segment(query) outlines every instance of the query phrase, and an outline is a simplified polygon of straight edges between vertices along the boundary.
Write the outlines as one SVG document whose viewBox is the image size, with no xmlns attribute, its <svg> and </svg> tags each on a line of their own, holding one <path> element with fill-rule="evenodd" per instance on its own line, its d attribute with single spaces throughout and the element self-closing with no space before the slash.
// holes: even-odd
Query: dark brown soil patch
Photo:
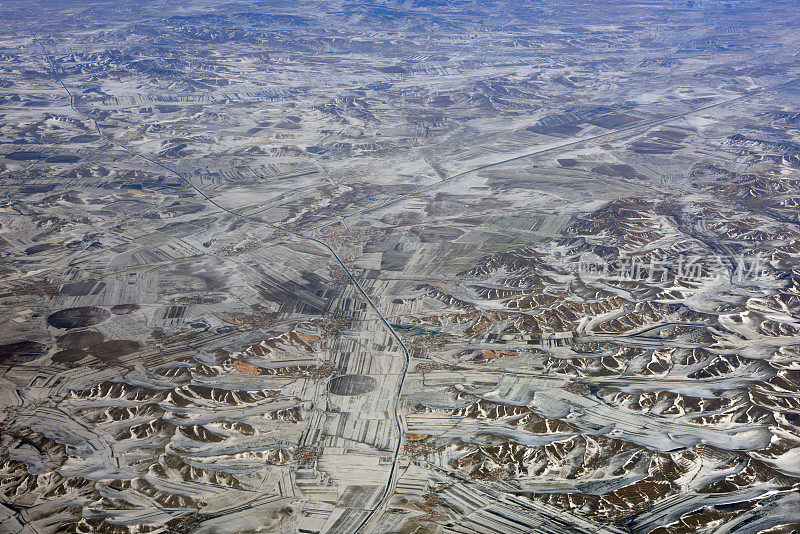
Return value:
<svg viewBox="0 0 800 534">
<path fill-rule="evenodd" d="M 42 243 L 42 244 L 34 245 L 25 249 L 25 255 L 31 255 L 36 254 L 57 248 L 59 248 L 59 245 Z"/>
<path fill-rule="evenodd" d="M 101 138 L 99 135 L 85 134 L 80 134 L 70 138 L 69 142 L 78 143 L 86 143 L 95 141 Z"/>
<path fill-rule="evenodd" d="M 95 331 L 85 330 L 67 333 L 57 338 L 57 345 L 64 349 L 79 349 L 89 347 L 101 343 L 105 340 L 105 336 L 99 332 Z"/>
<path fill-rule="evenodd" d="M 50 183 L 52 184 L 40 185 L 32 185 L 20 187 L 19 191 L 20 193 L 28 195 L 40 193 L 45 193 L 51 191 L 55 189 L 61 185 L 60 183 Z"/>
<path fill-rule="evenodd" d="M 58 311 L 48 316 L 47 323 L 53 327 L 66 329 L 86 327 L 98 324 L 106 320 L 111 315 L 108 311 L 102 308 L 94 307 L 78 307 L 74 308 L 69 308 Z"/>
<path fill-rule="evenodd" d="M 92 346 L 87 349 L 91 354 L 102 360 L 110 360 L 119 358 L 136 352 L 142 346 L 138 342 L 130 340 L 114 340 L 97 344 Z"/>
<path fill-rule="evenodd" d="M 550 125 L 536 125 L 525 128 L 526 130 L 537 134 L 553 136 L 569 136 L 574 135 L 580 132 L 582 128 L 580 126 L 572 124 L 554 124 Z"/>
<path fill-rule="evenodd" d="M 37 151 L 19 151 L 4 155 L 6 156 L 4 157 L 9 160 L 22 161 L 37 160 L 42 158 L 42 153 Z"/>
<path fill-rule="evenodd" d="M 689 134 L 684 132 L 672 130 L 660 130 L 650 133 L 646 138 L 635 141 L 630 145 L 634 152 L 642 154 L 670 154 L 683 147 L 678 143 L 686 138 Z"/>
<path fill-rule="evenodd" d="M 462 230 L 452 227 L 442 226 L 440 227 L 418 227 L 412 228 L 412 233 L 418 236 L 421 241 L 425 242 L 452 241 L 465 234 Z"/>
<path fill-rule="evenodd" d="M 373 391 L 377 386 L 377 382 L 372 376 L 350 374 L 338 376 L 331 380 L 329 386 L 329 392 L 336 395 L 347 396 L 358 396 Z"/>
<path fill-rule="evenodd" d="M 633 151 L 639 154 L 671 154 L 682 147 L 680 146 L 656 142 L 638 141 L 630 145 Z"/>
<path fill-rule="evenodd" d="M 50 163 L 74 163 L 80 161 L 80 157 L 72 155 L 54 155 L 56 156 L 51 156 L 45 159 L 45 162 Z"/>
<path fill-rule="evenodd" d="M 641 119 L 638 117 L 622 113 L 617 113 L 593 118 L 587 121 L 588 122 L 593 125 L 607 129 L 618 129 L 635 123 Z"/>
<path fill-rule="evenodd" d="M 645 179 L 646 177 L 637 172 L 634 168 L 627 164 L 606 164 L 597 166 L 592 169 L 592 172 L 607 176 L 627 178 Z"/>
<path fill-rule="evenodd" d="M 274 126 L 275 128 L 289 130 L 297 130 L 301 128 L 301 126 L 290 121 L 281 121 Z"/>
<path fill-rule="evenodd" d="M 105 289 L 106 285 L 104 282 L 100 282 L 96 280 L 86 280 L 65 284 L 61 287 L 60 292 L 65 295 L 72 296 L 78 296 L 97 295 Z"/>
<path fill-rule="evenodd" d="M 36 342 L 28 341 L 23 341 L 4 345 L 0 345 L 0 363 L 5 364 L 17 364 L 26 363 L 36 359 L 46 353 L 47 349 L 45 345 Z"/>
<path fill-rule="evenodd" d="M 56 353 L 51 356 L 52 361 L 58 363 L 74 363 L 79 361 L 89 355 L 86 351 L 77 349 L 66 349 Z"/>
<path fill-rule="evenodd" d="M 126 315 L 131 313 L 139 309 L 139 306 L 136 304 L 122 304 L 111 307 L 111 313 L 118 315 Z"/>
<path fill-rule="evenodd" d="M 401 66 L 397 65 L 389 66 L 378 67 L 375 69 L 383 73 L 394 74 L 401 74 L 406 73 L 406 69 Z"/>
</svg>

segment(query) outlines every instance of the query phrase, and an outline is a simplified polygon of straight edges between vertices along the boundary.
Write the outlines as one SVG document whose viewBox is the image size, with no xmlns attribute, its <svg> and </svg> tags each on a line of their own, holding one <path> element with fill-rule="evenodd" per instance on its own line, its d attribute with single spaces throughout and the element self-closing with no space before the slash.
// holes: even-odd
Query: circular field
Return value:
<svg viewBox="0 0 800 534">
<path fill-rule="evenodd" d="M 329 387 L 329 392 L 336 395 L 347 396 L 358 396 L 373 391 L 377 386 L 377 382 L 373 377 L 364 375 L 352 375 L 344 375 L 333 378 L 330 382 Z"/>
<path fill-rule="evenodd" d="M 66 349 L 56 353 L 51 356 L 52 361 L 58 363 L 75 363 L 89 355 L 86 351 L 78 349 Z"/>
<path fill-rule="evenodd" d="M 105 336 L 99 332 L 88 330 L 70 332 L 57 338 L 57 345 L 63 349 L 79 349 L 84 348 L 102 343 L 105 339 Z"/>
<path fill-rule="evenodd" d="M 138 342 L 130 340 L 114 340 L 100 343 L 87 348 L 87 351 L 96 357 L 101 360 L 113 360 L 128 355 L 137 351 L 142 346 Z"/>
<path fill-rule="evenodd" d="M 108 311 L 102 308 L 94 307 L 78 307 L 74 308 L 69 308 L 58 311 L 48 316 L 47 323 L 53 327 L 65 329 L 86 327 L 98 324 L 106 320 L 111 315 Z"/>
</svg>

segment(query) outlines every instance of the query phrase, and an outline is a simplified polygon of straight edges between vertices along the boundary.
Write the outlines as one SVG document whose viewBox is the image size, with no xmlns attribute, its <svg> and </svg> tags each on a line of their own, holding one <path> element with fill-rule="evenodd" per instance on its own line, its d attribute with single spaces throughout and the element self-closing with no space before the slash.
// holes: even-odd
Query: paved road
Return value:
<svg viewBox="0 0 800 534">
<path fill-rule="evenodd" d="M 85 117 L 92 122 L 99 135 L 109 143 L 127 152 L 133 156 L 148 161 L 175 176 L 197 193 L 209 203 L 220 210 L 242 219 L 265 225 L 302 239 L 314 242 L 324 247 L 344 270 L 358 291 L 366 300 L 371 308 L 401 348 L 404 358 L 403 366 L 396 394 L 394 396 L 393 410 L 397 433 L 397 440 L 386 488 L 375 508 L 369 513 L 355 531 L 360 532 L 387 500 L 394 484 L 397 472 L 397 464 L 402 445 L 403 431 L 402 420 L 399 411 L 399 402 L 410 364 L 410 353 L 397 333 L 380 311 L 355 277 L 328 243 L 322 240 L 297 231 L 292 230 L 256 217 L 248 216 L 220 205 L 203 191 L 174 169 L 154 159 L 137 152 L 117 142 L 105 135 L 97 121 L 86 113 L 75 108 L 73 95 L 62 79 L 50 57 L 46 48 L 37 38 L 31 27 L 29 31 L 34 41 L 40 46 L 49 65 L 55 77 L 66 92 L 69 98 L 69 106 L 72 111 Z"/>
<path fill-rule="evenodd" d="M 474 167 L 424 186 L 419 187 L 407 193 L 402 193 L 390 198 L 382 200 L 332 221 L 315 226 L 307 231 L 311 231 L 337 224 L 351 217 L 388 206 L 404 199 L 438 187 L 444 184 L 469 174 L 515 161 L 560 150 L 578 145 L 582 143 L 593 141 L 642 128 L 670 122 L 674 120 L 744 99 L 750 98 L 778 86 L 790 83 L 795 80 L 791 80 L 770 86 L 736 97 L 709 105 L 661 118 L 639 123 L 588 137 L 568 141 L 558 145 L 539 149 L 523 154 L 510 157 L 490 163 Z"/>
</svg>

